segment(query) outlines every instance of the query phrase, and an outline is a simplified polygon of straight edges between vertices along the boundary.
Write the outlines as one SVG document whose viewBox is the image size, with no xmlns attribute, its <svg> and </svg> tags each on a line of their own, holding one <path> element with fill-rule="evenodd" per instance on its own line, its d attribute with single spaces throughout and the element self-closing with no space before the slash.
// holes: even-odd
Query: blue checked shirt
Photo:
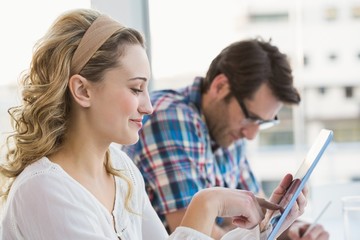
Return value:
<svg viewBox="0 0 360 240">
<path fill-rule="evenodd" d="M 215 145 L 211 140 L 208 129 L 201 113 L 201 98 L 200 85 L 203 78 L 195 78 L 193 85 L 179 90 L 164 90 L 152 92 L 151 99 L 154 109 L 154 113 L 143 120 L 143 128 L 139 133 L 140 139 L 135 145 L 124 146 L 123 150 L 134 160 L 144 177 L 146 189 L 153 206 L 167 227 L 164 215 L 187 207 L 194 194 L 202 189 L 214 186 L 218 186 L 250 190 L 255 193 L 259 193 L 259 185 L 244 154 L 244 140 L 239 140 L 227 148 L 217 148 L 213 150 Z"/>
</svg>

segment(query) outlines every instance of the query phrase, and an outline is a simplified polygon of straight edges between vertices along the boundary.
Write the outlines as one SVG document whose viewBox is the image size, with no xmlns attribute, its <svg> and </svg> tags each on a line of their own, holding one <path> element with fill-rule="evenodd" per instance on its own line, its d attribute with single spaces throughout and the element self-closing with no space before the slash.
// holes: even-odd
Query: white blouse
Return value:
<svg viewBox="0 0 360 240">
<path fill-rule="evenodd" d="M 127 240 L 132 239 L 139 240 L 143 239 L 156 240 L 166 239 L 179 240 L 205 240 L 213 239 L 202 233 L 186 227 L 178 227 L 174 233 L 169 236 L 149 201 L 145 191 L 143 179 L 140 172 L 128 156 L 117 147 L 111 146 L 111 158 L 114 168 L 123 170 L 124 174 L 131 180 L 134 186 L 130 207 L 134 214 L 124 209 L 124 201 L 127 190 L 127 183 L 119 177 L 115 177 L 116 189 L 116 197 L 114 209 L 111 213 L 84 187 L 69 175 L 58 165 L 51 162 L 48 158 L 44 157 L 27 167 L 16 179 L 9 194 L 2 217 L 0 232 L 0 239 L 7 240 L 20 240 L 24 239 L 31 240 L 83 239 L 92 240 Z M 238 228 L 227 234 L 223 239 L 260 239 L 258 227 L 250 231 Z M 115 230 L 112 226 L 115 221 Z M 245 237 L 250 235 L 254 238 Z M 261 239 L 265 237 L 262 233 Z"/>
</svg>

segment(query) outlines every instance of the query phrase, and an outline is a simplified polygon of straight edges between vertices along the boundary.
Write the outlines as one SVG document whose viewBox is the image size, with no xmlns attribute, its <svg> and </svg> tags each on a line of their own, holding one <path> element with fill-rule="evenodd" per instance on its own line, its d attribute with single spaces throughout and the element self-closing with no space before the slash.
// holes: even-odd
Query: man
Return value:
<svg viewBox="0 0 360 240">
<path fill-rule="evenodd" d="M 219 55 L 212 61 L 205 78 L 197 77 L 191 86 L 178 90 L 164 90 L 152 92 L 151 98 L 155 113 L 144 118 L 139 142 L 135 145 L 123 147 L 125 151 L 132 157 L 144 176 L 148 193 L 154 207 L 170 231 L 174 230 L 180 223 L 188 203 L 194 194 L 201 189 L 213 186 L 220 186 L 250 190 L 262 196 L 261 188 L 245 156 L 245 142 L 254 138 L 260 129 L 279 123 L 277 115 L 283 104 L 298 104 L 300 100 L 299 92 L 293 86 L 292 72 L 285 55 L 280 52 L 277 47 L 261 40 L 251 40 L 236 42 L 223 49 Z M 217 238 L 223 235 L 232 224 L 228 224 L 226 219 L 220 219 L 214 227 L 213 236 Z M 306 239 L 328 239 L 328 235 L 319 224 L 311 233 L 314 237 Z M 300 235 L 308 225 L 297 222 L 293 228 L 297 231 L 288 231 L 289 234 Z M 291 239 L 301 239 L 295 236 Z"/>
</svg>

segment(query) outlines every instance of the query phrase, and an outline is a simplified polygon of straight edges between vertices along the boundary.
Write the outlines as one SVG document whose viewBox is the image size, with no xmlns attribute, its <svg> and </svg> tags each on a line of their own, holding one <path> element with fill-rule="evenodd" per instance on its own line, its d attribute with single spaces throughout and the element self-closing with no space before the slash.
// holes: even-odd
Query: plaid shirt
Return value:
<svg viewBox="0 0 360 240">
<path fill-rule="evenodd" d="M 151 94 L 151 99 L 154 109 L 154 113 L 143 120 L 143 128 L 139 133 L 140 139 L 135 145 L 122 147 L 124 151 L 132 158 L 144 176 L 147 192 L 154 207 L 166 226 L 164 214 L 185 208 L 189 203 L 195 193 L 202 189 L 214 186 L 218 186 L 250 190 L 255 193 L 259 193 L 259 185 L 252 172 L 244 153 L 244 140 L 239 140 L 227 148 L 217 148 L 213 150 L 214 146 L 201 113 L 201 98 L 200 85 L 203 78 L 196 78 L 192 85 L 180 90 L 166 90 L 156 91 Z"/>
</svg>

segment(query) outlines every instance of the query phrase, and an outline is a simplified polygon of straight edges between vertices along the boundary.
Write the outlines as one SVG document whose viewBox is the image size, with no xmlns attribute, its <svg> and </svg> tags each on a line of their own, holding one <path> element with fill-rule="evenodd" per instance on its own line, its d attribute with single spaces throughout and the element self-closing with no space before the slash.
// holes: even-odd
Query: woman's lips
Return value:
<svg viewBox="0 0 360 240">
<path fill-rule="evenodd" d="M 131 119 L 130 121 L 135 124 L 138 128 L 142 128 L 142 119 Z"/>
</svg>

